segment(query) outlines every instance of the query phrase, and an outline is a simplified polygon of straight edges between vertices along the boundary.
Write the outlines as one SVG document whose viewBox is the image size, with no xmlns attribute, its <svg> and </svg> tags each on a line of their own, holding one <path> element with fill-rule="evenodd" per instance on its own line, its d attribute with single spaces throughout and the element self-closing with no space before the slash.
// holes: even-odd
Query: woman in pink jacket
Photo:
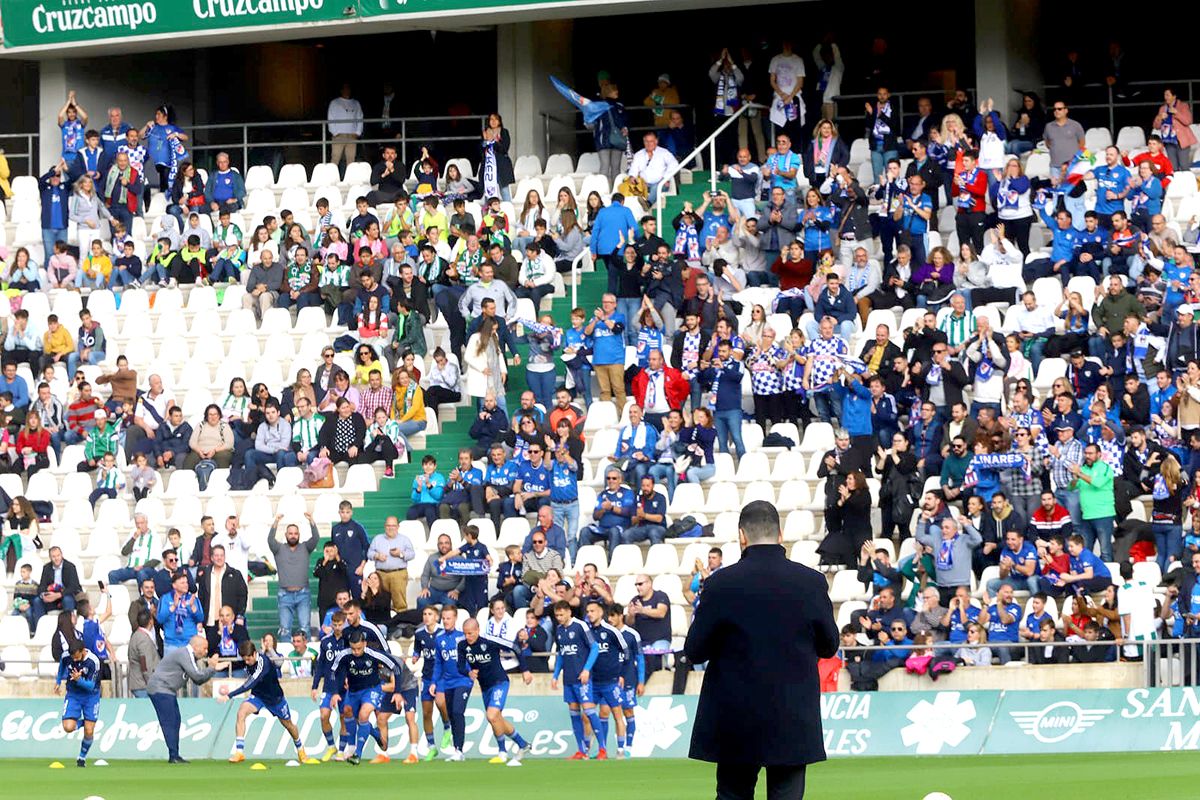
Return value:
<svg viewBox="0 0 1200 800">
<path fill-rule="evenodd" d="M 1164 92 L 1164 103 L 1159 109 L 1153 124 L 1154 130 L 1162 139 L 1165 151 L 1175 171 L 1187 170 L 1190 166 L 1189 150 L 1197 143 L 1197 138 L 1189 126 L 1193 123 L 1192 113 L 1187 103 L 1180 100 L 1172 88 L 1166 88 Z"/>
</svg>

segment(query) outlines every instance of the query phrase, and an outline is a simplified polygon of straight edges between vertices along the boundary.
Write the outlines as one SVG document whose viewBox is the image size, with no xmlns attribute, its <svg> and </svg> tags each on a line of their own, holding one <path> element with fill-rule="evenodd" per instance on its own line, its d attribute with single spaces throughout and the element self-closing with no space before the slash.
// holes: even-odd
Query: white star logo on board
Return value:
<svg viewBox="0 0 1200 800">
<path fill-rule="evenodd" d="M 688 714 L 685 707 L 673 703 L 670 697 L 653 697 L 644 707 L 640 706 L 636 709 L 637 728 L 631 753 L 635 757 L 650 757 L 656 748 L 667 750 L 682 736 L 680 729 L 688 721 Z"/>
<path fill-rule="evenodd" d="M 945 746 L 956 747 L 970 735 L 970 727 L 966 724 L 977 717 L 973 700 L 960 700 L 960 692 L 938 692 L 932 703 L 922 698 L 906 715 L 910 723 L 901 730 L 902 743 L 907 747 L 915 747 L 915 753 L 922 755 L 939 755 Z"/>
</svg>

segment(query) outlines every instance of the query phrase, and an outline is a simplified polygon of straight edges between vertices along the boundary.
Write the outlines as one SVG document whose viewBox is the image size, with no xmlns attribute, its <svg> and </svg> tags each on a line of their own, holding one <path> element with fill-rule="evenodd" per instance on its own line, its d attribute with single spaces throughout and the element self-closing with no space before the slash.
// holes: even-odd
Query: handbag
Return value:
<svg viewBox="0 0 1200 800">
<path fill-rule="evenodd" d="M 299 488 L 333 488 L 333 481 L 332 463 L 329 458 L 318 457 L 304 469 L 303 478 Z"/>
</svg>

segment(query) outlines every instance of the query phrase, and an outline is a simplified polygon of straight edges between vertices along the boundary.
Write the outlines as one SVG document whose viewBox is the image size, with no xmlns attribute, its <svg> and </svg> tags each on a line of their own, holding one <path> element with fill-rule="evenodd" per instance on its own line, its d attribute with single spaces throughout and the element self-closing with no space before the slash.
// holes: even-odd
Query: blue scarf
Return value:
<svg viewBox="0 0 1200 800">
<path fill-rule="evenodd" d="M 495 142 L 485 142 L 483 146 L 484 152 L 483 181 L 484 198 L 500 197 L 500 187 L 498 181 L 498 169 L 494 150 Z"/>
<path fill-rule="evenodd" d="M 940 544 L 936 560 L 936 570 L 945 571 L 952 569 L 954 564 L 953 549 L 960 535 L 956 533 L 952 538 L 948 540 L 943 538 Z"/>
</svg>

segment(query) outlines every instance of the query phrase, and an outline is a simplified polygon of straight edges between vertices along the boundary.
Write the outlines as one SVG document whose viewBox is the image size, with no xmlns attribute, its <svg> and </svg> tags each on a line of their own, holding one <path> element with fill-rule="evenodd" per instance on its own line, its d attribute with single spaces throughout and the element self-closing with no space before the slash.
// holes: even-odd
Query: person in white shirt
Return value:
<svg viewBox="0 0 1200 800">
<path fill-rule="evenodd" d="M 659 189 L 665 178 L 679 166 L 674 155 L 664 148 L 658 147 L 658 135 L 652 131 L 643 135 L 643 149 L 634 155 L 629 172 L 631 178 L 642 178 L 647 184 L 649 202 L 653 205 L 657 200 Z"/>
<path fill-rule="evenodd" d="M 239 520 L 237 516 L 229 516 L 226 521 L 226 531 L 214 535 L 210 547 L 223 546 L 226 554 L 226 563 L 239 571 L 248 582 L 251 578 L 248 567 L 250 548 L 250 544 L 246 536 L 239 532 Z"/>
<path fill-rule="evenodd" d="M 803 99 L 799 96 L 803 88 L 805 73 L 804 60 L 793 52 L 791 42 L 786 40 L 781 43 L 782 52 L 771 59 L 767 69 L 774 96 L 767 105 L 772 106 L 769 114 L 772 122 L 790 135 L 792 139 L 798 142 L 805 122 L 805 112 Z M 789 120 L 784 109 L 794 102 L 796 103 L 795 116 Z M 777 100 L 781 107 L 775 105 Z"/>
<path fill-rule="evenodd" d="M 333 140 L 331 148 L 330 162 L 337 164 L 344 158 L 347 165 L 355 161 L 357 149 L 357 141 L 363 131 L 363 113 L 360 103 L 351 97 L 351 85 L 347 83 L 342 86 L 341 95 L 330 102 L 327 112 L 328 128 Z"/>
<path fill-rule="evenodd" d="M 1035 374 L 1043 358 L 1043 354 L 1046 344 L 1056 327 L 1056 321 L 1053 313 L 1049 308 L 1037 305 L 1036 295 L 1031 291 L 1026 291 L 1022 296 L 1020 305 L 1011 307 L 1006 318 L 1007 326 L 1004 333 L 1017 335 L 1023 344 L 1032 339 L 1028 349 L 1028 357 Z"/>
</svg>

